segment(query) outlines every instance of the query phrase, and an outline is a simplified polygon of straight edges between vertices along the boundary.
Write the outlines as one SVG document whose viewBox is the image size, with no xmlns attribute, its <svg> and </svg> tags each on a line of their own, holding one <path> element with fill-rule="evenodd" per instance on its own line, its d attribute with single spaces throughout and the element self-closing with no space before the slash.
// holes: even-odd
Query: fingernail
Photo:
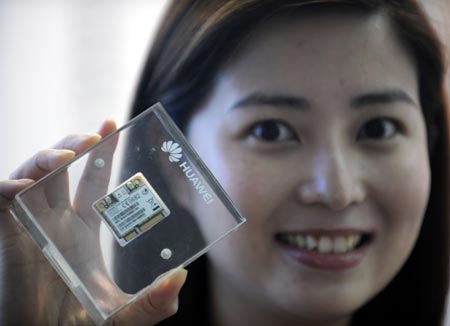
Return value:
<svg viewBox="0 0 450 326">
<path fill-rule="evenodd" d="M 100 128 L 99 128 L 97 133 L 100 133 L 98 134 L 102 133 L 102 132 L 105 127 L 110 121 L 115 121 L 111 118 L 106 118 L 102 123 L 100 126 Z"/>
<path fill-rule="evenodd" d="M 83 135 L 83 136 L 81 140 L 83 143 L 92 144 L 96 143 L 102 139 L 102 136 L 97 133 L 90 133 Z"/>
<path fill-rule="evenodd" d="M 65 149 L 55 149 L 54 152 L 55 155 L 60 156 L 74 156 L 76 153 L 74 151 Z"/>
<path fill-rule="evenodd" d="M 116 129 L 116 124 L 114 119 L 112 118 L 108 118 L 102 123 L 97 133 L 104 136 L 108 134 Z"/>
<path fill-rule="evenodd" d="M 14 181 L 20 184 L 25 184 L 34 182 L 34 180 L 33 179 L 29 179 L 23 178 L 25 179 L 19 179 Z"/>
<path fill-rule="evenodd" d="M 162 279 L 157 279 L 155 282 L 155 287 L 153 291 L 155 296 L 155 304 L 159 306 L 170 304 L 172 300 L 178 296 L 181 289 L 187 277 L 187 270 L 182 268 L 176 268 L 163 275 Z"/>
<path fill-rule="evenodd" d="M 86 133 L 86 138 L 92 138 L 90 137 L 99 138 L 100 140 L 101 136 L 97 133 L 88 133 L 87 135 Z"/>
<path fill-rule="evenodd" d="M 173 274 L 177 272 L 180 268 L 176 268 L 172 269 L 163 274 L 162 274 L 155 279 L 154 284 L 153 286 L 156 288 L 160 286 L 166 281 L 170 279 Z"/>
</svg>

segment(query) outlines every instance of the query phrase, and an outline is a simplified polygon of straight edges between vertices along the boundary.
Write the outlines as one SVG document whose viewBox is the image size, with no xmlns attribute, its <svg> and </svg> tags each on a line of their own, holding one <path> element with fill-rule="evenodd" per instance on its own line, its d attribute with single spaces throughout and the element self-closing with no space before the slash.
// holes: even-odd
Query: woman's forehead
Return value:
<svg viewBox="0 0 450 326">
<path fill-rule="evenodd" d="M 219 82 L 232 82 L 235 88 L 251 87 L 255 88 L 274 87 L 279 91 L 296 91 L 299 87 L 304 91 L 309 88 L 316 89 L 329 86 L 326 82 L 352 87 L 370 88 L 395 88 L 407 82 L 411 85 L 409 92 L 416 93 L 416 69 L 413 58 L 398 39 L 387 15 L 381 12 L 368 15 L 355 12 L 327 12 L 317 14 L 313 13 L 273 18 L 254 30 L 233 59 L 228 62 L 219 75 Z"/>
<path fill-rule="evenodd" d="M 386 39 L 396 37 L 387 14 L 380 12 L 368 15 L 357 12 L 312 12 L 274 17 L 255 27 L 239 46 L 235 58 L 238 59 L 243 53 L 247 56 L 252 55 L 256 59 L 266 53 L 270 55 L 277 51 L 296 51 L 301 50 L 305 55 L 312 51 L 315 54 L 321 54 L 316 51 L 322 48 L 336 54 L 341 53 L 348 54 L 348 50 L 361 52 L 371 44 L 382 45 Z"/>
<path fill-rule="evenodd" d="M 255 29 L 234 58 L 224 65 L 216 76 L 214 84 L 205 101 L 207 108 L 214 108 L 211 112 L 226 111 L 252 96 L 300 98 L 304 100 L 315 113 L 323 112 L 319 108 L 332 108 L 347 109 L 354 99 L 369 94 L 402 93 L 414 103 L 420 103 L 418 79 L 415 62 L 404 46 L 398 40 L 387 17 L 380 13 L 368 15 L 352 13 L 328 12 L 317 15 L 301 16 L 278 17 Z"/>
</svg>

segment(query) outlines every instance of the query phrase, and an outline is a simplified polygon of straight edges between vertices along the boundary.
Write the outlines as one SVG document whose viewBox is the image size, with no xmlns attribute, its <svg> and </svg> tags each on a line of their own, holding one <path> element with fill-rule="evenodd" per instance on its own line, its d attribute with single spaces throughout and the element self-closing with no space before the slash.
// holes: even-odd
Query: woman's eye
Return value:
<svg viewBox="0 0 450 326">
<path fill-rule="evenodd" d="M 378 118 L 369 121 L 363 126 L 358 135 L 357 139 L 365 139 L 378 140 L 389 139 L 393 137 L 398 133 L 399 129 L 398 124 L 394 120 L 387 118 Z"/>
<path fill-rule="evenodd" d="M 267 120 L 254 124 L 250 129 L 251 135 L 260 140 L 266 142 L 279 142 L 286 141 L 297 140 L 297 137 L 294 131 L 288 126 L 284 123 L 279 121 L 273 120 Z"/>
</svg>

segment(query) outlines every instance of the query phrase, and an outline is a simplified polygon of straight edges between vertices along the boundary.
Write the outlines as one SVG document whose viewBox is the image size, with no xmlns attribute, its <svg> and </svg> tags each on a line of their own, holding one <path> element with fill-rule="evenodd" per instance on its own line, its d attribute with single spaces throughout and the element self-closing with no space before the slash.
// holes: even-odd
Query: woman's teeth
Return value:
<svg viewBox="0 0 450 326">
<path fill-rule="evenodd" d="M 346 236 L 338 236 L 334 237 L 326 236 L 298 235 L 284 235 L 279 238 L 284 242 L 292 246 L 312 251 L 317 251 L 321 253 L 345 253 L 355 249 L 360 243 L 362 238 L 361 234 L 357 234 Z"/>
</svg>

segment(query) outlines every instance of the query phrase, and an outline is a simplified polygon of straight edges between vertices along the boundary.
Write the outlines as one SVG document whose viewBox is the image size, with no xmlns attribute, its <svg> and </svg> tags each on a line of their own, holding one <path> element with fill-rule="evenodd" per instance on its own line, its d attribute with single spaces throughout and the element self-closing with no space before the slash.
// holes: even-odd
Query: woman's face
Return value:
<svg viewBox="0 0 450 326">
<path fill-rule="evenodd" d="M 348 316 L 380 291 L 397 273 L 409 255 L 418 235 L 429 196 L 430 174 L 426 141 L 426 131 L 419 100 L 417 71 L 410 55 L 397 39 L 388 19 L 382 14 L 367 16 L 354 13 L 327 13 L 273 19 L 257 29 L 234 59 L 222 69 L 210 95 L 189 123 L 188 138 L 248 220 L 242 228 L 215 247 L 210 254 L 216 279 L 224 284 L 221 295 L 249 305 L 250 310 L 264 308 L 264 312 L 286 313 L 294 317 L 309 319 L 327 319 Z"/>
</svg>

